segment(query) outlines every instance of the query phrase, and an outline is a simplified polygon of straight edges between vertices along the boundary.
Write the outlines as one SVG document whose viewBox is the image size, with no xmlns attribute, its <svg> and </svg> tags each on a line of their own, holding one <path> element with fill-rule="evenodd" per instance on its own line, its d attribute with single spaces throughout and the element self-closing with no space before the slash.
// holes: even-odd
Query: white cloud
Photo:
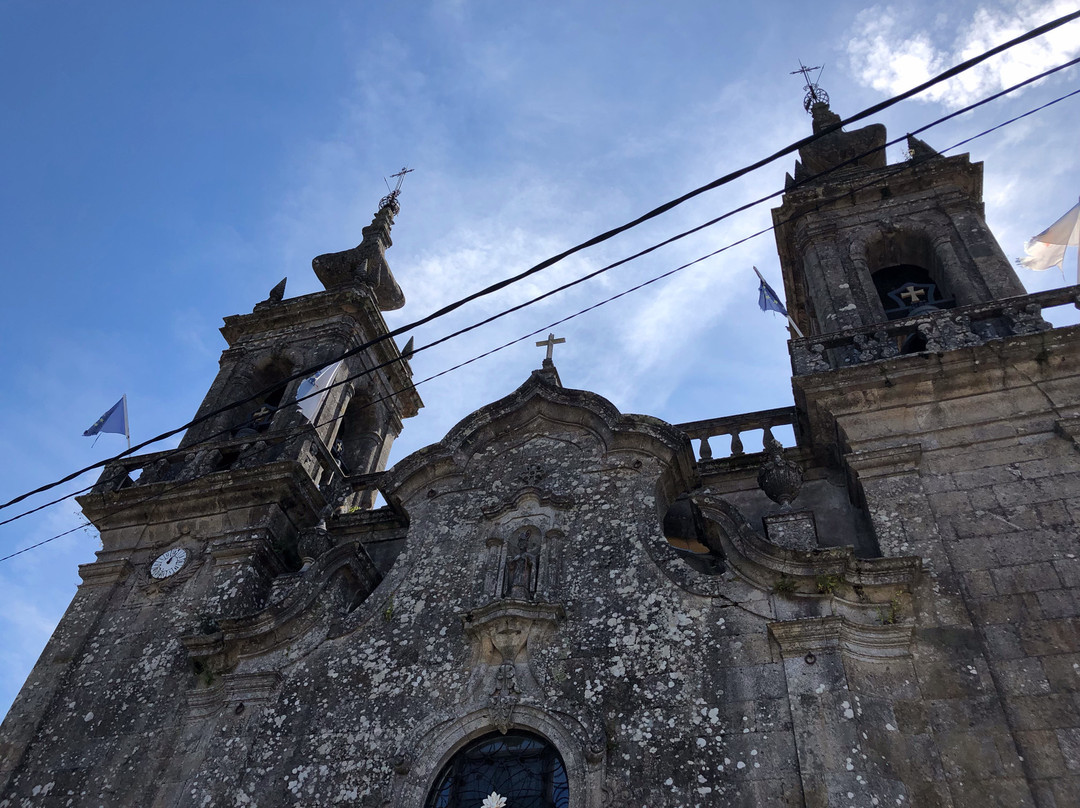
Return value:
<svg viewBox="0 0 1080 808">
<path fill-rule="evenodd" d="M 889 95 L 894 95 L 909 89 L 954 65 L 974 57 L 1031 29 L 1075 10 L 1072 0 L 1052 0 L 1048 2 L 1020 2 L 1005 8 L 978 8 L 967 17 L 939 15 L 932 28 L 926 27 L 924 20 L 913 12 L 898 12 L 880 5 L 866 9 L 857 16 L 847 47 L 852 72 L 862 84 Z M 1012 48 L 963 73 L 920 94 L 917 98 L 927 102 L 939 102 L 953 108 L 963 106 L 1080 55 L 1080 23 L 1073 22 L 1026 43 Z"/>
</svg>

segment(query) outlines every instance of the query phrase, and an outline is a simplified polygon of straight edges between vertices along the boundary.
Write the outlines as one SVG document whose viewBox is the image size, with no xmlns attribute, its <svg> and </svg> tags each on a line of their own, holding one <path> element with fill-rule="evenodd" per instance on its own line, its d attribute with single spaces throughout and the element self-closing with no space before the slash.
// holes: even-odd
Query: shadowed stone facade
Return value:
<svg viewBox="0 0 1080 808">
<path fill-rule="evenodd" d="M 280 291 L 222 328 L 229 345 L 200 415 L 257 392 L 260 398 L 192 427 L 178 450 L 126 459 L 110 467 L 81 505 L 102 534 L 102 549 L 0 731 L 0 806 L 424 806 L 458 752 L 479 739 L 523 732 L 555 749 L 565 771 L 567 808 L 621 806 L 1032 806 L 1058 808 L 1080 804 L 1080 327 L 1050 328 L 1041 309 L 1080 302 L 1077 288 L 1026 296 L 982 218 L 981 166 L 912 143 L 912 160 L 892 167 L 866 151 L 886 140 L 882 127 L 833 131 L 806 148 L 775 218 L 788 302 L 806 337 L 790 341 L 795 407 L 674 425 L 621 411 L 595 393 L 564 388 L 550 360 L 512 393 L 465 418 L 442 440 L 385 469 L 390 443 L 420 406 L 406 358 L 390 339 L 348 358 L 313 425 L 297 410 L 295 369 L 323 364 L 388 332 L 380 312 L 404 304 L 385 257 L 397 201 L 390 196 L 356 249 L 314 260 L 327 291 L 286 300 Z M 762 430 L 765 452 L 745 453 L 740 434 Z M 833 113 L 814 107 L 815 129 L 827 133 Z M 789 424 L 796 444 L 782 448 L 772 431 Z"/>
</svg>

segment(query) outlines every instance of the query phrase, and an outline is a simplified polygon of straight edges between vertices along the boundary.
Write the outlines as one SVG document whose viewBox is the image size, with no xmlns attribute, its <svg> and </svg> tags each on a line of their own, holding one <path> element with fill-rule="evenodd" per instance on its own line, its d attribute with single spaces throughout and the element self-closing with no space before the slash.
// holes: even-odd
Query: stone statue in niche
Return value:
<svg viewBox="0 0 1080 808">
<path fill-rule="evenodd" d="M 526 528 L 518 533 L 516 543 L 516 553 L 507 560 L 505 568 L 505 578 L 502 596 L 518 600 L 532 600 L 536 592 L 537 568 L 536 558 L 530 548 L 530 537 L 529 532 Z"/>
</svg>

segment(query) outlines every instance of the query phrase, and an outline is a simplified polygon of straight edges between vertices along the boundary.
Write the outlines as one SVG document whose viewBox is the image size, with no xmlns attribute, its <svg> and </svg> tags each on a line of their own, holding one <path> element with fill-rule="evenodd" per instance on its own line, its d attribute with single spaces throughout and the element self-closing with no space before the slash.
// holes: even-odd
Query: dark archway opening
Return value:
<svg viewBox="0 0 1080 808">
<path fill-rule="evenodd" d="M 244 419 L 234 430 L 235 437 L 250 437 L 268 430 L 288 388 L 287 380 L 292 373 L 292 364 L 281 358 L 274 358 L 256 368 L 251 378 L 249 394 L 264 390 L 268 391 L 246 405 Z"/>
<path fill-rule="evenodd" d="M 955 302 L 935 281 L 929 272 L 921 266 L 912 264 L 899 264 L 880 269 L 873 273 L 873 281 L 885 314 L 890 320 L 901 319 L 929 311 L 955 307 Z"/>
<path fill-rule="evenodd" d="M 503 798 L 507 808 L 569 808 L 569 789 L 566 769 L 556 749 L 545 740 L 531 733 L 513 731 L 507 734 L 491 733 L 470 743 L 455 754 L 440 773 L 425 803 L 425 808 L 480 808 L 488 797 L 494 794 L 493 804 L 500 804 L 499 797 Z"/>
<path fill-rule="evenodd" d="M 362 474 L 377 471 L 384 444 L 384 435 L 379 425 L 378 413 L 370 398 L 359 392 L 349 403 L 341 419 L 341 423 L 331 450 L 346 474 Z"/>
</svg>

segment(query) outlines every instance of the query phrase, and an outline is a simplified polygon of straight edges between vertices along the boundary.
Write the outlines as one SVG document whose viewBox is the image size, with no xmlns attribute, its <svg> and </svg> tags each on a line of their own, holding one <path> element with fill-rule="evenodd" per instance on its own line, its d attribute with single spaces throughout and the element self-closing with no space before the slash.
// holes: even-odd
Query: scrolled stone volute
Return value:
<svg viewBox="0 0 1080 808">
<path fill-rule="evenodd" d="M 782 445 L 774 439 L 766 439 L 767 460 L 760 468 L 758 474 L 758 485 L 767 496 L 782 507 L 788 506 L 798 495 L 803 482 L 803 472 L 797 464 L 784 458 Z"/>
<path fill-rule="evenodd" d="M 377 213 L 369 226 L 364 228 L 362 242 L 356 247 L 349 250 L 317 256 L 312 262 L 313 270 L 328 291 L 349 287 L 365 286 L 370 289 L 380 310 L 386 311 L 400 309 L 405 303 L 404 294 L 393 276 L 385 257 L 385 250 L 392 245 L 390 233 L 396 211 L 394 205 L 386 204 Z"/>
</svg>

